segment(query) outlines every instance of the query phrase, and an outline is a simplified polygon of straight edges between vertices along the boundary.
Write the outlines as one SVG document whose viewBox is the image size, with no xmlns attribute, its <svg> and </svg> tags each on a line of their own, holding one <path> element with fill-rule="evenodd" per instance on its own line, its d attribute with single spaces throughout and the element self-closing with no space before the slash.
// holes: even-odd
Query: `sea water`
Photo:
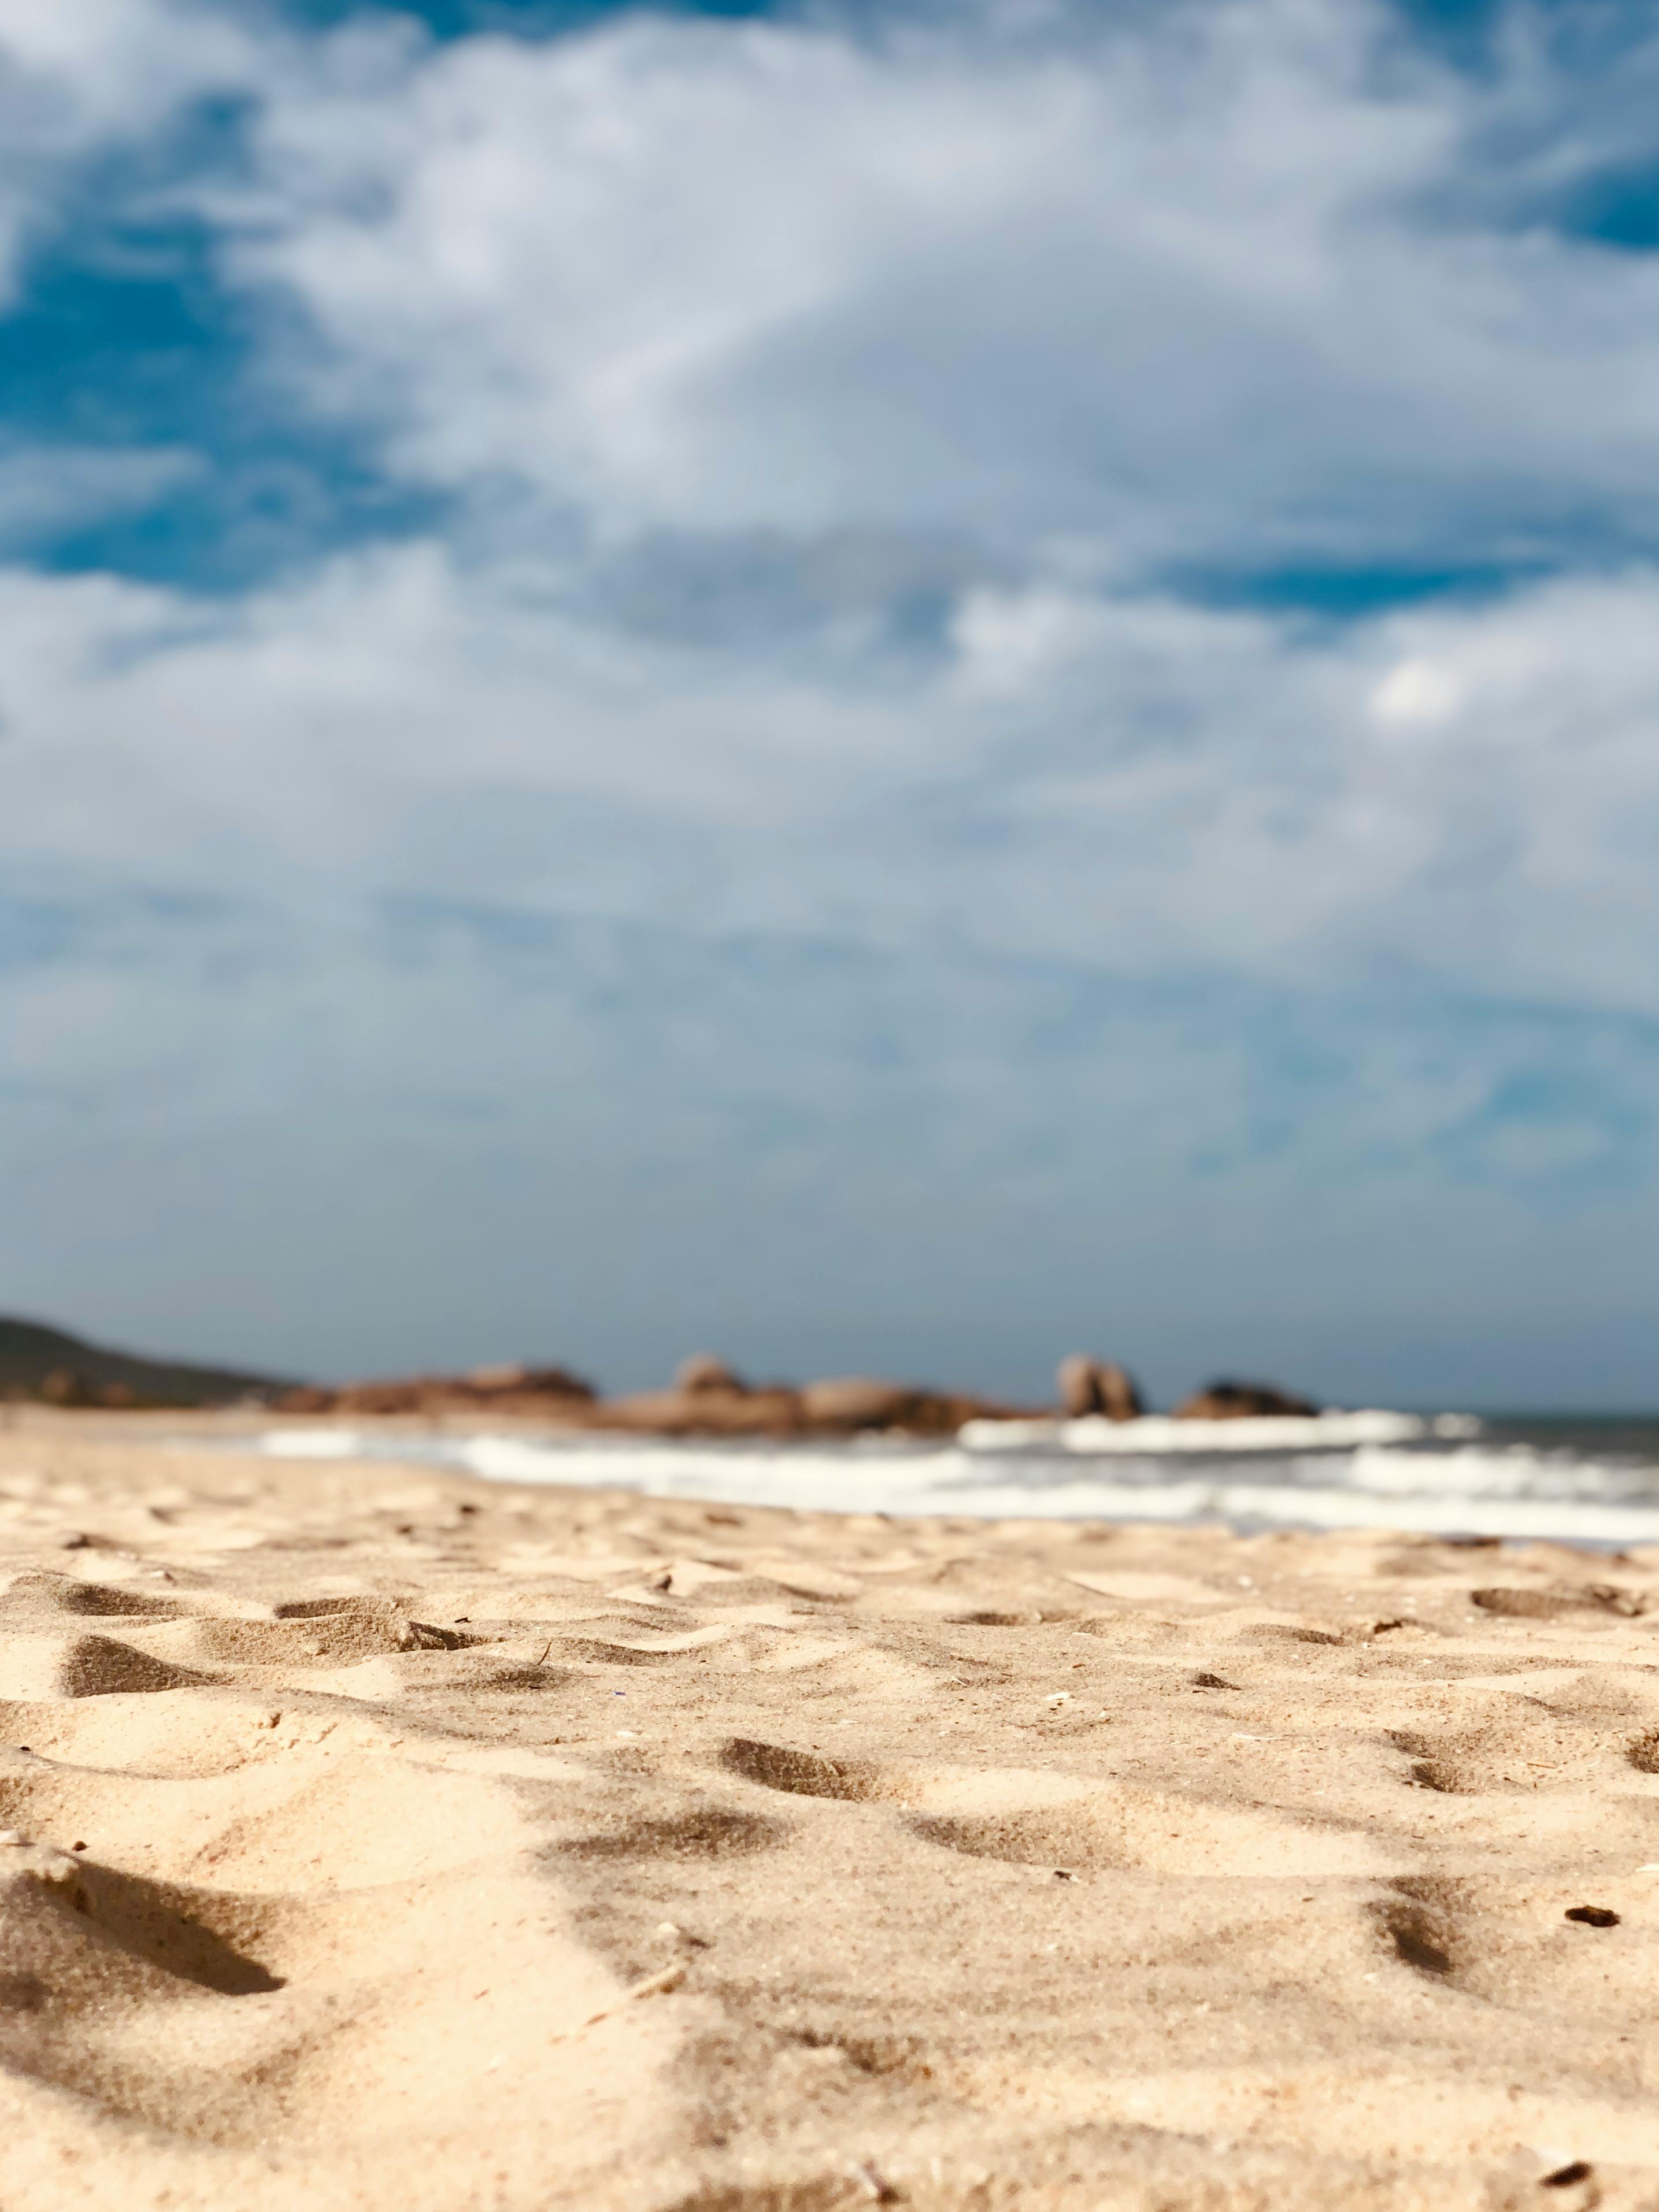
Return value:
<svg viewBox="0 0 1659 2212">
<path fill-rule="evenodd" d="M 1552 1419 L 1368 1411 L 1295 1418 L 1192 1423 L 1154 1416 L 1119 1425 L 1100 1419 L 970 1423 L 953 1438 L 936 1443 L 874 1436 L 846 1443 L 646 1439 L 567 1432 L 457 1433 L 288 1426 L 257 1438 L 258 1448 L 274 1456 L 385 1459 L 452 1468 L 492 1480 L 620 1488 L 657 1498 L 865 1513 L 1221 1522 L 1237 1528 L 1380 1528 L 1514 1538 L 1552 1538 L 1603 1547 L 1659 1541 L 1659 1417 L 1588 1416 Z"/>
</svg>

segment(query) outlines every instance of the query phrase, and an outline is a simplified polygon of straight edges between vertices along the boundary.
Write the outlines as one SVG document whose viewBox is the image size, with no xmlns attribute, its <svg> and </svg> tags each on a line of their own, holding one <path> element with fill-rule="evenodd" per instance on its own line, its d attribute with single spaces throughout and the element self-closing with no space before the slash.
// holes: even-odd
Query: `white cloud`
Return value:
<svg viewBox="0 0 1659 2212">
<path fill-rule="evenodd" d="M 0 447 L 0 545 L 22 545 L 46 532 L 82 527 L 116 515 L 143 512 L 161 497 L 201 478 L 205 471 L 201 456 L 185 450 L 161 448 L 115 450 L 61 444 L 45 447 L 20 445 L 9 451 Z"/>
<path fill-rule="evenodd" d="M 0 608 L 9 636 L 7 842 L 15 856 L 303 908 L 402 892 L 690 928 L 817 934 L 872 946 L 947 940 L 989 957 L 1059 958 L 1143 981 L 1200 972 L 1324 989 L 1401 963 L 1455 990 L 1659 1013 L 1659 931 L 1650 893 L 1651 734 L 1659 719 L 1659 576 L 1542 586 L 1488 608 L 1393 616 L 1329 638 L 1257 614 L 1205 612 L 1170 600 L 978 590 L 966 599 L 952 653 L 931 674 L 905 665 L 856 690 L 729 651 L 650 644 L 568 606 L 557 578 L 462 568 L 432 544 L 341 561 L 306 580 L 224 605 L 102 580 L 3 579 Z M 1463 704 L 1427 744 L 1403 748 L 1375 713 L 1403 670 L 1426 669 Z"/>
<path fill-rule="evenodd" d="M 21 257 L 58 212 L 61 193 L 78 162 L 121 146 L 134 147 L 167 126 L 190 102 L 210 93 L 244 90 L 260 78 L 259 45 L 221 9 L 184 0 L 0 0 L 0 302 L 15 289 Z"/>
<path fill-rule="evenodd" d="M 1496 75 L 1477 82 L 1410 48 L 1394 15 L 1362 0 L 1224 0 L 1218 6 L 1051 12 L 1038 33 L 1012 33 L 991 10 L 863 34 L 825 17 L 785 24 L 631 17 L 539 47 L 479 38 L 434 50 L 357 44 L 276 83 L 258 125 L 260 188 L 232 265 L 300 299 L 327 343 L 302 372 L 316 404 L 359 410 L 400 471 L 453 488 L 515 481 L 590 512 L 604 529 L 961 526 L 1028 550 L 1060 534 L 1091 543 L 1109 574 L 1163 562 L 1507 558 L 1535 549 L 1568 509 L 1640 537 L 1659 486 L 1659 264 L 1562 237 L 1534 222 L 1543 178 L 1582 161 L 1582 84 L 1520 40 Z M 1659 38 L 1620 58 L 1619 81 L 1659 79 Z"/>
<path fill-rule="evenodd" d="M 1490 1155 L 1498 1182 L 1638 1159 L 1659 981 L 1651 750 L 1659 716 L 1659 577 L 1646 545 L 1659 482 L 1659 262 L 1561 236 L 1538 213 L 1586 173 L 1589 94 L 1521 32 L 1478 82 L 1440 67 L 1366 0 L 952 12 L 944 21 L 697 22 L 635 14 L 570 39 L 427 43 L 405 24 L 289 34 L 164 0 L 1 1 L 0 266 L 49 217 L 77 162 L 164 133 L 200 92 L 240 88 L 253 103 L 249 178 L 167 184 L 213 225 L 228 281 L 280 301 L 258 366 L 302 410 L 355 422 L 395 480 L 457 495 L 447 535 L 337 556 L 235 597 L 0 571 L 0 854 L 24 909 L 6 1076 L 75 1205 L 106 1131 L 175 1148 L 178 1188 L 252 1129 L 295 1177 L 350 1126 L 370 1180 L 410 1126 L 453 1122 L 456 1217 L 520 1233 L 526 1159 L 574 1163 L 555 1207 L 606 1266 L 609 1206 L 708 1203 L 692 1247 L 720 1232 L 720 1193 L 786 1190 L 756 1281 L 788 1288 L 793 1198 L 844 1142 L 855 1226 L 824 1230 L 842 1289 L 888 1265 L 912 1308 L 928 1205 L 986 1283 L 1012 1246 L 1070 1250 L 1073 1290 L 1131 1215 L 1139 1281 L 1183 1273 L 1171 1223 L 1295 1202 L 1297 1178 L 1413 1158 L 1417 1211 L 1354 1199 L 1368 1240 L 1432 1235 L 1441 1174 L 1479 1179 L 1481 1119 L 1512 1071 L 1578 1053 L 1560 1110 L 1515 1111 Z M 1337 624 L 1217 603 L 1182 579 L 1305 562 L 1512 566 L 1581 556 L 1583 574 Z M 0 470 L 0 512 L 26 521 L 161 489 L 174 457 L 16 457 Z M 1656 40 L 1607 76 L 1620 160 L 1649 143 Z M 1231 1299 L 1274 1235 L 1245 1220 Z M 325 1206 L 337 1255 L 353 1200 L 349 1163 Z M 1286 1159 L 1242 1199 L 1229 1162 Z"/>
<path fill-rule="evenodd" d="M 1450 671 L 1427 660 L 1413 659 L 1402 662 L 1389 672 L 1371 696 L 1370 707 L 1373 718 L 1383 727 L 1433 726 L 1449 720 L 1462 702 L 1462 688 Z"/>
</svg>

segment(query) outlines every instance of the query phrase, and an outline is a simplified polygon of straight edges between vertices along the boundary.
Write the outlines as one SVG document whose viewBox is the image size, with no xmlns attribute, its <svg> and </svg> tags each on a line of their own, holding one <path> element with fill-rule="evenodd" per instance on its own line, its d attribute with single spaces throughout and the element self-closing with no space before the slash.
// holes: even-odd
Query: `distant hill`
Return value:
<svg viewBox="0 0 1659 2212">
<path fill-rule="evenodd" d="M 288 1386 L 283 1379 L 137 1356 L 97 1347 L 58 1329 L 21 1319 L 0 1317 L 0 1398 L 38 1400 L 65 1405 L 201 1406 L 230 1402 L 250 1396 L 263 1396 Z"/>
</svg>

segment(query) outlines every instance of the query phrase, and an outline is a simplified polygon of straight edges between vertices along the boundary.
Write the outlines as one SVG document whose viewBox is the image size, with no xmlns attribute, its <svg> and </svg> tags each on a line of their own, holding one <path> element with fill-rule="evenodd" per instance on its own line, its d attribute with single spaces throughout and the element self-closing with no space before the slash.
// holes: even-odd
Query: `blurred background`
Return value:
<svg viewBox="0 0 1659 2212">
<path fill-rule="evenodd" d="M 1346 0 L 1022 0 L 698 9 L 0 0 L 0 1307 L 144 1349 L 323 1378 L 531 1357 L 634 1388 L 705 1342 L 758 1374 L 870 1370 L 1029 1397 L 1074 1343 L 1124 1359 L 1164 1399 L 1221 1367 L 1358 1401 L 1580 1407 L 1653 1404 L 1659 1147 L 1659 22 L 1635 0 L 1485 7 Z"/>
</svg>

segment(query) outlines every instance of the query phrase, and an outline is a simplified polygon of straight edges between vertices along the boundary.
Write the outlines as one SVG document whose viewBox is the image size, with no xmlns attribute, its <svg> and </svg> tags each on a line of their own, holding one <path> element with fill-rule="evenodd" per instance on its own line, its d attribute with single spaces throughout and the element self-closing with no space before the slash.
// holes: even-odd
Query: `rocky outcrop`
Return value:
<svg viewBox="0 0 1659 2212">
<path fill-rule="evenodd" d="M 714 1352 L 700 1352 L 680 1362 L 672 1388 L 602 1401 L 585 1379 L 562 1366 L 514 1362 L 482 1365 L 457 1375 L 426 1374 L 332 1385 L 299 1385 L 255 1375 L 155 1361 L 104 1350 L 41 1324 L 0 1318 L 0 1400 L 32 1400 L 66 1408 L 139 1408 L 255 1402 L 295 1415 L 394 1416 L 433 1420 L 498 1415 L 554 1425 L 665 1436 L 836 1437 L 884 1432 L 923 1437 L 947 1437 L 969 1420 L 1052 1419 L 1044 1412 L 862 1375 L 755 1387 Z M 1079 1352 L 1060 1362 L 1057 1379 L 1061 1410 L 1071 1418 L 1134 1419 L 1146 1410 L 1137 1383 L 1123 1368 Z M 1265 1382 L 1223 1379 L 1211 1382 L 1176 1408 L 1175 1419 L 1199 1420 L 1314 1414 L 1315 1403 Z"/>
<path fill-rule="evenodd" d="M 804 1420 L 811 1433 L 847 1436 L 865 1431 L 898 1431 L 908 1434 L 930 1436 L 952 1433 L 969 1419 L 995 1418 L 1012 1410 L 981 1401 L 860 1376 L 811 1382 L 800 1392 Z"/>
<path fill-rule="evenodd" d="M 1013 1410 L 988 1401 L 861 1376 L 812 1381 L 798 1389 L 785 1386 L 745 1387 L 734 1376 L 705 1354 L 695 1363 L 684 1363 L 674 1389 L 611 1401 L 593 1407 L 584 1425 L 675 1436 L 748 1436 L 848 1437 L 862 1433 L 893 1431 L 921 1436 L 951 1435 L 967 1419 L 1006 1416 Z"/>
<path fill-rule="evenodd" d="M 462 1379 L 463 1386 L 471 1393 L 487 1397 L 530 1394 L 591 1400 L 596 1395 L 591 1384 L 565 1369 L 552 1366 L 532 1367 L 518 1362 L 484 1365 L 470 1370 Z"/>
<path fill-rule="evenodd" d="M 678 1389 L 635 1394 L 596 1405 L 583 1425 L 600 1429 L 677 1437 L 789 1437 L 801 1432 L 799 1394 L 787 1388 L 730 1390 L 708 1388 L 690 1390 Z"/>
<path fill-rule="evenodd" d="M 698 1352 L 681 1362 L 676 1371 L 673 1388 L 678 1392 L 693 1395 L 748 1395 L 750 1386 L 714 1353 Z"/>
<path fill-rule="evenodd" d="M 589 1425 L 644 1433 L 684 1437 L 790 1436 L 800 1431 L 799 1395 L 787 1385 L 753 1388 L 716 1354 L 702 1351 L 681 1361 L 670 1389 L 634 1394 L 596 1407 Z"/>
<path fill-rule="evenodd" d="M 1176 1408 L 1173 1417 L 1179 1419 L 1221 1419 L 1281 1416 L 1313 1416 L 1320 1410 L 1316 1404 L 1266 1383 L 1221 1379 L 1210 1383 Z"/>
<path fill-rule="evenodd" d="M 562 1369 L 513 1363 L 479 1367 L 460 1376 L 425 1375 L 350 1383 L 337 1387 L 306 1386 L 287 1391 L 276 1400 L 276 1409 L 284 1413 L 438 1416 L 482 1410 L 558 1419 L 595 1403 L 595 1392 L 586 1381 Z"/>
<path fill-rule="evenodd" d="M 286 1413 L 359 1416 L 460 1417 L 484 1411 L 585 1429 L 672 1437 L 846 1437 L 866 1432 L 891 1431 L 921 1436 L 951 1435 L 968 1419 L 1003 1416 L 1014 1410 L 982 1400 L 864 1376 L 830 1378 L 805 1384 L 751 1386 L 713 1353 L 699 1353 L 682 1363 L 672 1388 L 600 1401 L 583 1380 L 561 1369 L 505 1366 L 477 1369 L 459 1376 L 424 1376 L 289 1390 L 276 1403 Z"/>
<path fill-rule="evenodd" d="M 1143 1413 L 1146 1407 L 1138 1387 L 1126 1370 L 1114 1364 L 1097 1362 L 1083 1353 L 1074 1353 L 1061 1361 L 1056 1376 L 1061 1407 L 1071 1419 L 1100 1415 L 1116 1422 L 1136 1419 Z"/>
<path fill-rule="evenodd" d="M 800 1392 L 804 1416 L 812 1427 L 849 1433 L 905 1426 L 933 1401 L 933 1393 L 867 1376 L 848 1376 L 810 1382 Z"/>
</svg>

